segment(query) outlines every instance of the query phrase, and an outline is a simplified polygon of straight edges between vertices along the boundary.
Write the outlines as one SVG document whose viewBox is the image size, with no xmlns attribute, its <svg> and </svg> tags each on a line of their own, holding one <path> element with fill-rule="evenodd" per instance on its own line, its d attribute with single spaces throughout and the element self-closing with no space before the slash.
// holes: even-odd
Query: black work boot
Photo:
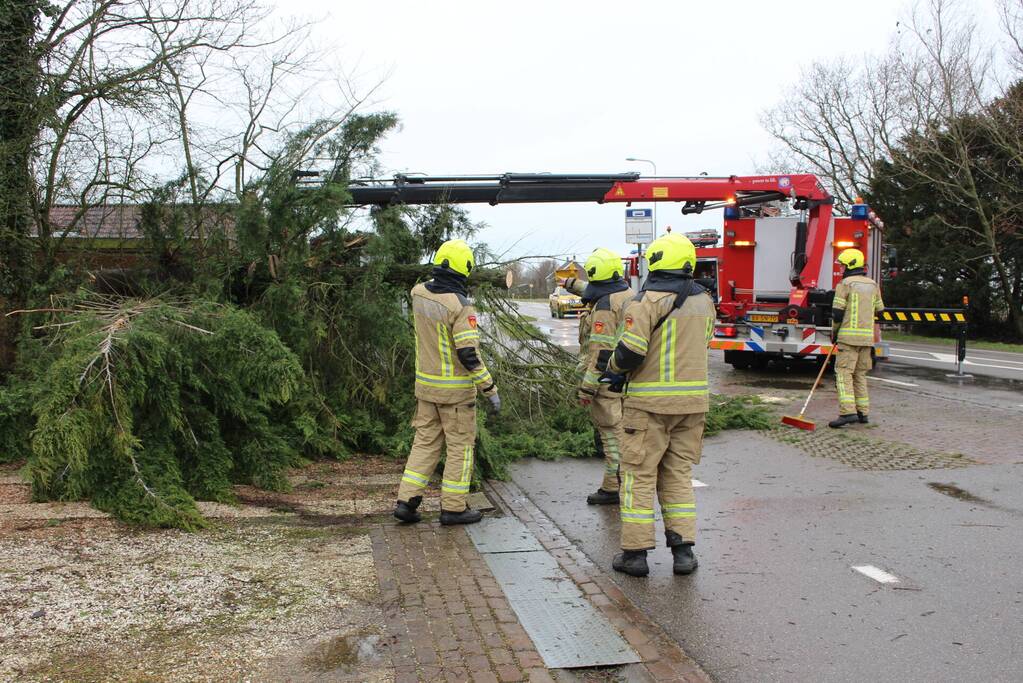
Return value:
<svg viewBox="0 0 1023 683">
<path fill-rule="evenodd" d="M 693 551 L 693 543 L 687 543 L 670 548 L 673 554 L 673 573 L 677 575 L 687 575 L 692 573 L 698 566 L 698 562 Z"/>
<path fill-rule="evenodd" d="M 848 424 L 858 423 L 860 419 L 857 414 L 853 413 L 854 414 L 844 414 L 828 423 L 829 428 L 840 428 Z"/>
<path fill-rule="evenodd" d="M 417 510 L 422 501 L 422 496 L 411 497 L 408 502 L 398 500 L 394 511 L 393 516 L 403 522 L 408 523 L 415 523 L 421 521 L 421 516 Z"/>
<path fill-rule="evenodd" d="M 473 524 L 478 522 L 484 517 L 481 511 L 475 510 L 467 506 L 462 512 L 454 512 L 442 510 L 440 518 L 440 524 L 445 525 Z"/>
<path fill-rule="evenodd" d="M 864 424 L 868 424 L 869 420 L 868 415 L 858 411 L 857 415 L 859 423 Z"/>
<path fill-rule="evenodd" d="M 686 542 L 682 536 L 676 532 L 671 530 L 666 530 L 665 534 L 667 546 L 671 549 L 674 558 L 673 565 L 673 572 L 677 575 L 686 575 L 691 573 L 698 567 L 698 562 L 693 552 L 693 542 Z"/>
<path fill-rule="evenodd" d="M 618 505 L 620 500 L 618 491 L 607 491 L 599 487 L 596 492 L 588 495 L 587 498 L 587 503 L 590 505 L 606 505 L 613 504 Z"/>
<path fill-rule="evenodd" d="M 612 564 L 614 570 L 628 574 L 637 577 L 643 577 L 648 575 L 649 571 L 647 560 L 647 550 L 625 550 L 615 557 Z"/>
</svg>

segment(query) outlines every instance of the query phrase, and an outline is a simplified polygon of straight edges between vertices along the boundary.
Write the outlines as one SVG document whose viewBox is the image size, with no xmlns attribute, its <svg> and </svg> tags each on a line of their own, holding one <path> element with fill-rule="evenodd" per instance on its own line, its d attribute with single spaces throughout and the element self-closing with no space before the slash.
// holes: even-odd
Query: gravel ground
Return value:
<svg viewBox="0 0 1023 683">
<path fill-rule="evenodd" d="M 236 519 L 221 520 L 198 534 L 169 530 L 140 531 L 128 529 L 107 519 L 91 519 L 86 512 L 65 520 L 42 504 L 30 511 L 19 502 L 18 520 L 0 527 L 0 681 L 197 681 L 328 680 L 388 681 L 394 678 L 388 666 L 376 660 L 374 645 L 381 636 L 377 581 L 369 538 L 358 517 L 326 523 L 261 509 L 236 508 Z M 311 491 L 338 493 L 344 480 L 358 480 L 357 473 L 332 467 L 319 471 L 311 471 L 327 484 Z"/>
</svg>

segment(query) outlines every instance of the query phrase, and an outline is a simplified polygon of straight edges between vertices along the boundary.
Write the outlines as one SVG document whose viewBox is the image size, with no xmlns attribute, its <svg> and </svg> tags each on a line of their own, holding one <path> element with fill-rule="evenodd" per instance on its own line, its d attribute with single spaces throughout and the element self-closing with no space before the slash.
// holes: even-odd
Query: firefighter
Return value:
<svg viewBox="0 0 1023 683">
<path fill-rule="evenodd" d="M 700 462 L 705 419 L 709 406 L 707 349 L 714 330 L 715 308 L 707 291 L 692 279 L 696 258 L 694 246 L 686 237 L 673 233 L 654 240 L 646 252 L 650 274 L 641 292 L 625 308 L 623 331 L 601 381 L 609 383 L 612 389 L 625 388 L 621 466 L 621 545 L 623 552 L 614 558 L 613 569 L 635 576 L 648 575 L 647 551 L 655 547 L 654 495 L 656 491 L 665 525 L 666 543 L 673 553 L 674 574 L 690 574 L 698 565 L 692 549 L 696 539 L 696 506 L 691 482 L 692 466 Z"/>
<path fill-rule="evenodd" d="M 578 390 L 579 402 L 589 410 L 594 427 L 598 452 L 604 459 L 605 468 L 602 482 L 597 491 L 586 496 L 589 505 L 619 504 L 619 469 L 621 436 L 622 394 L 612 392 L 598 381 L 605 370 L 617 342 L 618 329 L 622 326 L 624 305 L 632 298 L 633 293 L 624 277 L 624 269 L 621 257 L 607 248 L 597 248 L 587 259 L 584 265 L 589 284 L 568 277 L 563 286 L 581 296 L 586 309 L 579 322 L 579 335 L 584 376 Z"/>
<path fill-rule="evenodd" d="M 474 265 L 473 251 L 463 240 L 444 242 L 436 252 L 432 280 L 416 285 L 411 292 L 416 340 L 416 367 L 415 392 L 417 407 L 412 424 L 416 433 L 401 481 L 394 516 L 404 522 L 418 522 L 422 518 L 417 510 L 422 501 L 422 494 L 446 447 L 446 456 L 441 485 L 441 525 L 470 524 L 480 521 L 482 513 L 469 507 L 467 501 L 473 470 L 473 454 L 476 435 L 476 399 L 478 391 L 487 397 L 494 411 L 499 411 L 501 404 L 495 383 L 479 354 L 478 318 L 467 297 L 466 281 Z"/>
<path fill-rule="evenodd" d="M 845 267 L 843 278 L 836 288 L 832 311 L 833 322 L 832 343 L 837 344 L 835 374 L 839 400 L 839 417 L 828 424 L 832 428 L 839 428 L 852 423 L 869 423 L 869 401 L 866 376 L 872 365 L 871 351 L 874 343 L 874 322 L 876 313 L 884 308 L 878 284 L 866 275 L 864 254 L 858 249 L 850 248 L 842 251 L 836 260 Z"/>
</svg>

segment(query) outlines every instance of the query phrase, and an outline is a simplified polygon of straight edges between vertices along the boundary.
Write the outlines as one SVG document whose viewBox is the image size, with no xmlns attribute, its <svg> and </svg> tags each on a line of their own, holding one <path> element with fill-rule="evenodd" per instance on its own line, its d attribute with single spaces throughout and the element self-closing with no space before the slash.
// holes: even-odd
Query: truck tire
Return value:
<svg viewBox="0 0 1023 683">
<path fill-rule="evenodd" d="M 725 362 L 731 365 L 736 369 L 741 370 L 749 369 L 753 364 L 753 359 L 754 353 L 747 351 L 724 351 L 724 358 Z"/>
</svg>

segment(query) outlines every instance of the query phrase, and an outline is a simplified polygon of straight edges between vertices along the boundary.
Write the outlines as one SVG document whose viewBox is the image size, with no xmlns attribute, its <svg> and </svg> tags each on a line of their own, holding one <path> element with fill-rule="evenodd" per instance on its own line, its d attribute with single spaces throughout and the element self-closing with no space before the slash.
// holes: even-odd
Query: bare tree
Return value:
<svg viewBox="0 0 1023 683">
<path fill-rule="evenodd" d="M 761 114 L 761 123 L 778 143 L 762 170 L 769 172 L 809 172 L 826 179 L 839 204 L 847 206 L 868 187 L 873 167 L 878 160 L 888 157 L 893 141 L 899 137 L 904 124 L 899 111 L 905 105 L 901 83 L 903 74 L 899 60 L 891 55 L 880 59 L 868 59 L 858 62 L 848 59 L 814 63 L 804 71 L 792 92 L 782 102 Z"/>
</svg>

